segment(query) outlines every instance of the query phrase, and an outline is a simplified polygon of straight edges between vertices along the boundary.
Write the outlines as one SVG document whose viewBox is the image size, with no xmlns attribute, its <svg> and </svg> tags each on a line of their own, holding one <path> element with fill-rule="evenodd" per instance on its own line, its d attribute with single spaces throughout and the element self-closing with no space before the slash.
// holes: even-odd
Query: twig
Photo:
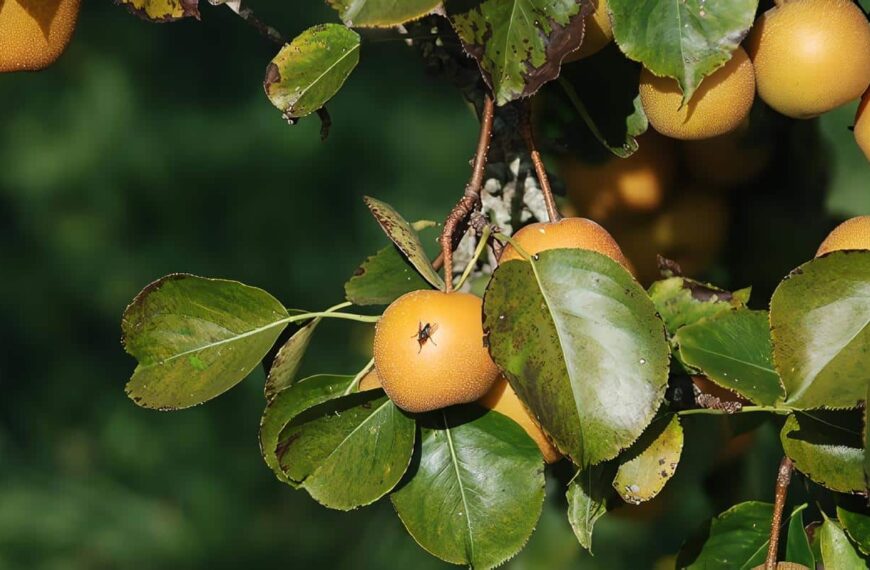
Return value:
<svg viewBox="0 0 870 570">
<path fill-rule="evenodd" d="M 323 107 L 319 108 L 316 112 L 321 122 L 321 126 L 320 133 L 321 141 L 325 141 L 328 137 L 332 123 L 332 119 L 327 109 L 324 105 Z"/>
<path fill-rule="evenodd" d="M 463 196 L 451 211 L 445 222 L 440 240 L 441 244 L 445 279 L 445 291 L 449 293 L 453 290 L 453 263 L 454 235 L 459 225 L 464 222 L 479 202 L 483 184 L 484 174 L 491 137 L 494 113 L 494 103 L 492 98 L 488 93 L 484 99 L 479 140 L 474 160 L 471 179 L 466 186 Z"/>
<path fill-rule="evenodd" d="M 224 4 L 231 10 L 242 18 L 246 22 L 254 28 L 263 36 L 274 43 L 283 46 L 286 42 L 284 36 L 277 30 L 273 27 L 266 24 L 256 16 L 250 8 L 243 4 L 242 0 L 228 0 L 224 1 L 218 0 L 210 0 L 212 4 Z"/>
<path fill-rule="evenodd" d="M 522 112 L 522 116 L 520 124 L 521 133 L 535 168 L 539 184 L 543 194 L 550 222 L 559 222 L 562 218 L 558 210 L 551 188 L 549 180 L 543 160 L 537 148 L 531 123 L 530 103 L 526 103 Z"/>
<path fill-rule="evenodd" d="M 793 463 L 791 459 L 787 457 L 783 457 L 781 461 L 776 481 L 774 511 L 771 526 L 769 543 L 767 555 L 765 563 L 765 570 L 775 570 L 777 565 L 777 557 L 782 517 L 787 495 L 788 488 L 791 478 L 793 470 Z"/>
</svg>

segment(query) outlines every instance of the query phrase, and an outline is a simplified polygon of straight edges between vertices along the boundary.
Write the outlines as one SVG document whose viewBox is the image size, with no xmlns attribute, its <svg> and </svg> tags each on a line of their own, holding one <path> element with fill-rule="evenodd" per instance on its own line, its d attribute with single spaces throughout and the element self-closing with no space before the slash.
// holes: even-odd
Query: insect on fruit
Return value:
<svg viewBox="0 0 870 570">
<path fill-rule="evenodd" d="M 431 341 L 433 345 L 437 346 L 437 344 L 432 337 L 439 325 L 427 322 L 424 326 L 420 321 L 418 324 L 418 330 L 416 334 L 411 337 L 416 338 L 419 345 L 418 355 L 422 351 L 422 347 L 426 344 L 427 341 Z"/>
</svg>

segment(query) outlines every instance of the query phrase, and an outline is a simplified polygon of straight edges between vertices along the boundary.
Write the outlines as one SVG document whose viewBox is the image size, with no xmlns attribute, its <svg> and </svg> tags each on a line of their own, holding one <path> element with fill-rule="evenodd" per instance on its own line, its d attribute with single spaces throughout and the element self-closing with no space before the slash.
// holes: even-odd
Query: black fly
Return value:
<svg viewBox="0 0 870 570">
<path fill-rule="evenodd" d="M 437 346 L 433 338 L 432 338 L 438 327 L 438 324 L 426 323 L 424 326 L 421 321 L 418 325 L 418 332 L 411 338 L 416 338 L 419 345 L 418 355 L 427 341 L 431 341 L 433 345 Z"/>
</svg>

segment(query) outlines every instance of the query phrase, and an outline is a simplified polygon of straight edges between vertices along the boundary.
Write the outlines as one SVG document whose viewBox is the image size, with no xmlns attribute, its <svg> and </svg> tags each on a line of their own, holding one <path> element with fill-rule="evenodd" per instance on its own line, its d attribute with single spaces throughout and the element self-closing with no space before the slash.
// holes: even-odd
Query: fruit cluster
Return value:
<svg viewBox="0 0 870 570">
<path fill-rule="evenodd" d="M 562 455 L 519 399 L 490 356 L 481 322 L 482 300 L 470 293 L 418 290 L 406 294 L 390 304 L 377 324 L 374 340 L 374 369 L 360 381 L 360 390 L 382 388 L 397 406 L 409 412 L 420 413 L 476 401 L 485 408 L 498 411 L 516 421 L 537 444 L 548 464 L 559 460 Z M 500 263 L 529 261 L 542 251 L 564 248 L 589 250 L 608 256 L 634 275 L 634 269 L 612 236 L 598 224 L 588 219 L 573 217 L 550 223 L 537 223 L 526 226 L 517 232 L 500 257 Z M 819 247 L 816 257 L 838 250 L 870 250 L 870 216 L 860 216 L 846 221 L 832 231 Z"/>
</svg>

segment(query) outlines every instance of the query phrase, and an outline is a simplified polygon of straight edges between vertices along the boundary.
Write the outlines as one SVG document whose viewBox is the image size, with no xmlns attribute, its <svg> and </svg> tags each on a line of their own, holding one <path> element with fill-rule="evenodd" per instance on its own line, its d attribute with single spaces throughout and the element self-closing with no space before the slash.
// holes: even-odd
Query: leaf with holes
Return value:
<svg viewBox="0 0 870 570">
<path fill-rule="evenodd" d="M 126 351 L 137 359 L 138 365 L 126 388 L 127 394 L 140 406 L 165 410 L 187 408 L 216 397 L 234 386 L 248 375 L 274 344 L 291 317 L 283 305 L 265 291 L 233 281 L 209 279 L 183 274 L 174 274 L 163 278 L 146 287 L 126 309 L 122 320 L 123 342 Z"/>
<path fill-rule="evenodd" d="M 613 487 L 626 503 L 637 504 L 652 499 L 659 493 L 674 474 L 679 463 L 683 447 L 684 439 L 683 431 L 678 415 L 673 415 L 668 422 L 665 416 L 653 422 L 636 443 L 621 456 L 616 476 L 613 480 Z"/>
<path fill-rule="evenodd" d="M 387 305 L 402 295 L 412 291 L 430 288 L 429 284 L 403 256 L 396 247 L 392 245 L 378 251 L 375 255 L 368 258 L 364 261 L 345 285 L 346 298 L 357 305 Z"/>
<path fill-rule="evenodd" d="M 867 384 L 870 379 L 870 251 L 837 251 L 804 264 L 790 274 L 777 288 L 772 297 L 770 315 L 775 363 L 786 389 L 785 404 L 796 409 L 828 408 L 833 409 L 853 408 L 866 398 Z"/>
<path fill-rule="evenodd" d="M 568 504 L 568 519 L 574 533 L 582 547 L 592 553 L 592 537 L 595 524 L 607 511 L 607 496 L 612 493 L 611 484 L 614 475 L 612 466 L 608 464 L 589 467 L 578 473 L 569 485 L 566 496 Z"/>
<path fill-rule="evenodd" d="M 495 271 L 484 298 L 485 329 L 489 331 L 490 352 L 523 402 L 529 407 L 559 448 L 578 465 L 585 466 L 611 459 L 633 443 L 648 426 L 663 400 L 668 376 L 669 352 L 663 324 L 647 294 L 624 268 L 606 256 L 587 250 L 558 249 L 541 252 L 537 261 L 508 261 Z"/>
<path fill-rule="evenodd" d="M 276 451 L 280 466 L 287 478 L 302 487 L 316 500 L 327 507 L 340 510 L 349 510 L 373 503 L 394 488 L 408 467 L 414 446 L 415 432 L 415 421 L 396 407 L 384 394 L 381 389 L 339 396 L 310 408 L 292 418 L 279 435 Z"/>
<path fill-rule="evenodd" d="M 745 308 L 751 291 L 747 289 L 731 292 L 709 284 L 682 277 L 671 277 L 653 283 L 649 289 L 649 294 L 666 326 L 669 333 L 673 335 L 682 327 L 734 308 Z"/>
<path fill-rule="evenodd" d="M 426 254 L 418 234 L 410 224 L 389 204 L 370 197 L 365 197 L 364 201 L 383 230 L 409 261 L 426 280 L 435 288 L 444 290 L 444 282 L 433 267 L 431 262 Z"/>
<path fill-rule="evenodd" d="M 716 384 L 761 405 L 772 405 L 784 398 L 784 390 L 778 375 L 773 366 L 768 316 L 765 311 L 753 311 L 742 309 L 723 312 L 679 329 L 674 339 L 678 347 L 682 361 L 689 366 L 702 372 Z"/>
<path fill-rule="evenodd" d="M 198 4 L 198 0 L 117 0 L 117 2 L 126 7 L 132 13 L 146 20 L 154 22 L 166 22 L 173 21 L 188 17 L 192 17 L 199 19 L 200 15 Z"/>
<path fill-rule="evenodd" d="M 573 0 L 486 0 L 471 2 L 463 0 L 448 0 L 445 4 L 451 21 L 467 52 L 475 58 L 499 105 L 534 94 L 543 84 L 558 77 L 562 59 L 580 45 L 584 30 L 584 17 L 591 9 L 590 2 Z"/>
<path fill-rule="evenodd" d="M 267 404 L 260 422 L 259 438 L 261 453 L 266 463 L 273 471 L 278 479 L 297 487 L 296 483 L 289 480 L 281 468 L 276 452 L 279 435 L 291 420 L 305 410 L 330 399 L 342 396 L 352 387 L 355 376 L 317 375 L 305 379 L 277 393 Z"/>
<path fill-rule="evenodd" d="M 860 421 L 854 412 L 813 411 L 811 415 L 799 412 L 788 417 L 781 431 L 780 437 L 785 453 L 794 461 L 795 467 L 813 481 L 829 489 L 840 492 L 860 493 L 866 490 L 862 465 L 863 459 L 863 450 L 861 446 Z"/>
<path fill-rule="evenodd" d="M 609 0 L 614 39 L 629 58 L 640 62 L 656 75 L 675 78 L 683 91 L 684 102 L 687 102 L 705 77 L 726 63 L 747 33 L 753 22 L 759 0 L 720 0 L 713 2 L 702 0 Z"/>
<path fill-rule="evenodd" d="M 870 555 L 870 514 L 857 513 L 837 506 L 837 517 L 850 538 L 856 543 L 861 551 L 866 555 Z"/>
<path fill-rule="evenodd" d="M 693 570 L 730 570 L 735 568 L 748 569 L 764 563 L 765 559 L 773 513 L 773 504 L 751 501 L 738 504 L 712 519 L 704 537 L 699 551 L 695 552 L 686 547 L 682 549 L 677 558 L 677 567 Z"/>
<path fill-rule="evenodd" d="M 843 530 L 837 523 L 827 517 L 823 511 L 824 521 L 820 530 L 820 547 L 824 568 L 849 570 L 866 569 L 867 565 L 858 554 Z"/>
<path fill-rule="evenodd" d="M 432 12 L 441 4 L 441 0 L 327 0 L 328 4 L 339 13 L 342 20 L 348 27 L 364 28 L 369 27 L 391 27 L 417 19 Z"/>
<path fill-rule="evenodd" d="M 815 559 L 803 521 L 803 511 L 809 506 L 805 503 L 794 508 L 788 524 L 785 561 L 801 564 L 813 570 L 816 566 Z"/>
<path fill-rule="evenodd" d="M 268 98 L 288 119 L 301 118 L 323 107 L 340 89 L 359 61 L 360 38 L 358 34 L 342 25 L 334 24 L 324 24 L 307 29 L 289 44 L 283 47 L 267 68 L 264 86 Z"/>
<path fill-rule="evenodd" d="M 500 565 L 521 550 L 532 533 L 541 513 L 544 497 L 544 468 L 540 452 L 533 441 L 518 424 L 496 412 L 485 413 L 473 405 L 449 408 L 420 418 L 421 442 L 419 455 L 410 468 L 405 481 L 391 496 L 395 508 L 406 529 L 424 549 L 445 561 L 477 568 L 490 568 Z"/>
</svg>

